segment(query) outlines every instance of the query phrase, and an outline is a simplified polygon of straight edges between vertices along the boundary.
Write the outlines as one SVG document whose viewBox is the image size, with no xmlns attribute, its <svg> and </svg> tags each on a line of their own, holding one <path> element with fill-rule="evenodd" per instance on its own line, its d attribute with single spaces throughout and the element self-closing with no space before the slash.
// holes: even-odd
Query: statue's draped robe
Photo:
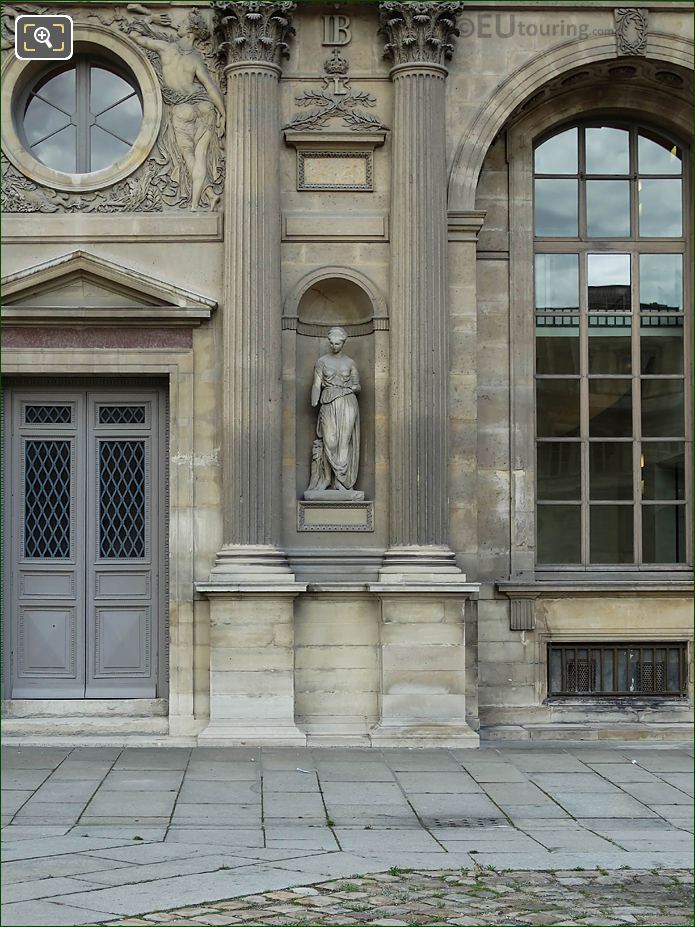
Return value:
<svg viewBox="0 0 695 927">
<path fill-rule="evenodd" d="M 347 372 L 328 368 L 320 357 L 315 366 L 315 376 L 321 378 L 320 407 L 317 424 L 317 437 L 322 440 L 324 461 L 320 471 L 327 472 L 326 463 L 335 476 L 335 480 L 339 482 L 347 489 L 352 489 L 357 480 L 359 462 L 360 424 L 358 403 L 354 390 L 359 388 L 359 383 L 354 365 Z"/>
</svg>

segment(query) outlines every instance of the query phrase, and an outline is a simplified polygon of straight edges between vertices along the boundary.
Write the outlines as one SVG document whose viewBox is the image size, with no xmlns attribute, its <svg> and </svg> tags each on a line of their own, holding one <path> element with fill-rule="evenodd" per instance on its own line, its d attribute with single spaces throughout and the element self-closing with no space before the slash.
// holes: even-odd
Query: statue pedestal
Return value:
<svg viewBox="0 0 695 927">
<path fill-rule="evenodd" d="M 329 502 L 347 502 L 364 501 L 364 492 L 355 490 L 330 490 L 306 490 L 303 496 L 304 500 L 310 501 Z"/>
</svg>

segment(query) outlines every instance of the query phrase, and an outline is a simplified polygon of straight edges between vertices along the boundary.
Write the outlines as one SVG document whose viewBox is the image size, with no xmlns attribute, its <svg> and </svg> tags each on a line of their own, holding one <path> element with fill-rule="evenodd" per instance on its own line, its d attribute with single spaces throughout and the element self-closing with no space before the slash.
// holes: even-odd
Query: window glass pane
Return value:
<svg viewBox="0 0 695 927">
<path fill-rule="evenodd" d="M 684 444 L 679 442 L 644 442 L 642 446 L 641 463 L 642 494 L 644 499 L 657 500 L 677 500 L 685 498 Z"/>
<path fill-rule="evenodd" d="M 683 372 L 683 356 L 682 317 L 649 316 L 642 319 L 641 330 L 641 374 L 679 374 Z"/>
<path fill-rule="evenodd" d="M 70 117 L 53 106 L 45 103 L 37 97 L 33 97 L 28 105 L 24 119 L 24 130 L 27 142 L 32 145 L 49 135 L 68 125 L 70 121 Z"/>
<path fill-rule="evenodd" d="M 630 437 L 632 433 L 632 400 L 631 379 L 590 379 L 588 384 L 589 390 L 589 432 L 591 437 Z"/>
<path fill-rule="evenodd" d="M 581 522 L 581 507 L 577 505 L 539 505 L 537 509 L 537 558 L 539 563 L 548 564 L 576 564 L 581 562 L 580 526 Z"/>
<path fill-rule="evenodd" d="M 640 179 L 639 184 L 639 235 L 649 237 L 676 237 L 682 235 L 682 204 L 681 179 Z"/>
<path fill-rule="evenodd" d="M 613 691 L 614 687 L 614 653 L 611 649 L 602 650 L 602 691 Z"/>
<path fill-rule="evenodd" d="M 579 320 L 577 316 L 557 315 L 540 315 L 536 316 L 536 372 L 540 374 L 579 374 Z"/>
<path fill-rule="evenodd" d="M 631 279 L 630 254 L 589 254 L 587 268 L 588 298 L 588 305 L 589 311 L 630 311 L 631 305 Z"/>
<path fill-rule="evenodd" d="M 630 375 L 632 366 L 631 357 L 631 318 L 627 316 L 616 316 L 605 314 L 590 315 L 588 328 L 589 338 L 588 347 L 589 373 L 597 374 Z"/>
<path fill-rule="evenodd" d="M 579 311 L 579 267 L 577 254 L 537 254 L 535 260 L 535 278 L 536 310 L 570 310 Z"/>
<path fill-rule="evenodd" d="M 95 125 L 90 130 L 91 155 L 90 160 L 90 171 L 96 171 L 108 167 L 130 150 L 130 146 L 122 142 Z"/>
<path fill-rule="evenodd" d="M 76 74 L 75 67 L 71 66 L 68 70 L 49 78 L 35 90 L 44 100 L 68 114 L 74 113 L 76 102 Z"/>
<path fill-rule="evenodd" d="M 68 126 L 45 141 L 36 145 L 31 149 L 34 156 L 44 164 L 56 170 L 75 173 L 76 169 L 76 131 L 74 126 Z"/>
<path fill-rule="evenodd" d="M 578 170 L 578 131 L 576 127 L 557 134 L 536 148 L 534 158 L 535 173 L 562 174 L 576 174 Z"/>
<path fill-rule="evenodd" d="M 133 88 L 125 79 L 110 71 L 103 68 L 92 66 L 90 70 L 90 110 L 94 116 L 103 113 L 106 109 L 123 100 L 134 92 Z"/>
<path fill-rule="evenodd" d="M 632 442 L 591 442 L 589 446 L 590 490 L 590 498 L 595 501 L 604 500 L 631 500 L 633 496 L 633 473 Z"/>
<path fill-rule="evenodd" d="M 681 152 L 675 145 L 655 135 L 648 136 L 641 131 L 638 140 L 638 170 L 640 174 L 681 174 L 682 168 Z"/>
<path fill-rule="evenodd" d="M 537 433 L 539 437 L 579 437 L 579 380 L 551 379 L 536 381 L 536 388 Z"/>
<path fill-rule="evenodd" d="M 683 307 L 683 293 L 682 272 L 683 260 L 681 254 L 643 254 L 639 256 L 640 268 L 640 304 L 642 310 L 680 311 Z"/>
<path fill-rule="evenodd" d="M 586 129 L 586 173 L 591 174 L 629 174 L 629 134 L 627 130 L 609 127 L 591 127 Z"/>
<path fill-rule="evenodd" d="M 550 694 L 556 693 L 562 691 L 562 651 L 554 648 L 549 648 L 549 684 Z"/>
<path fill-rule="evenodd" d="M 633 505 L 591 505 L 590 510 L 590 558 L 592 563 L 615 564 L 634 563 L 633 544 Z"/>
<path fill-rule="evenodd" d="M 581 485 L 580 444 L 572 442 L 542 442 L 537 445 L 537 485 L 538 499 L 551 501 L 556 500 L 581 500 Z"/>
<path fill-rule="evenodd" d="M 681 688 L 681 664 L 682 660 L 681 653 L 677 648 L 669 648 L 667 658 L 667 688 L 671 691 L 678 692 Z"/>
<path fill-rule="evenodd" d="M 684 563 L 686 558 L 685 543 L 685 506 L 653 505 L 642 505 L 642 516 L 643 556 L 644 563 Z"/>
<path fill-rule="evenodd" d="M 642 434 L 646 437 L 684 437 L 683 381 L 679 379 L 642 379 L 641 384 L 642 426 Z"/>
<path fill-rule="evenodd" d="M 626 180 L 593 180 L 586 183 L 587 234 L 591 237 L 630 237 L 630 182 Z"/>
<path fill-rule="evenodd" d="M 103 129 L 117 136 L 132 145 L 139 130 L 142 118 L 142 109 L 138 97 L 134 95 L 128 99 L 108 110 L 97 118 L 97 124 Z"/>
<path fill-rule="evenodd" d="M 541 179 L 535 181 L 535 231 L 538 236 L 576 237 L 578 233 L 578 181 L 569 179 Z"/>
</svg>

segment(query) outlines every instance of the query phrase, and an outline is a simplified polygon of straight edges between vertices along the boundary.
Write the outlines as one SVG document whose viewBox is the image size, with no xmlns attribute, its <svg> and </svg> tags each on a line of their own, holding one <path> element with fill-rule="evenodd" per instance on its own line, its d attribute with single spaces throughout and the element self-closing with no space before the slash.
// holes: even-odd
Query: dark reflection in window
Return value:
<svg viewBox="0 0 695 927">
<path fill-rule="evenodd" d="M 539 437 L 579 437 L 579 381 L 567 379 L 537 380 L 536 387 L 537 419 L 537 433 Z"/>
<path fill-rule="evenodd" d="M 683 293 L 682 274 L 683 260 L 681 254 L 641 254 L 639 258 L 640 274 L 640 301 L 641 309 L 647 311 L 681 311 L 683 307 Z"/>
<path fill-rule="evenodd" d="M 595 379 L 591 378 L 589 382 L 589 433 L 591 437 L 630 437 L 632 433 L 632 398 L 631 379 Z"/>
<path fill-rule="evenodd" d="M 537 557 L 540 564 L 577 564 L 581 562 L 581 507 L 577 505 L 539 505 L 537 511 Z"/>
<path fill-rule="evenodd" d="M 633 499 L 633 477 L 632 442 L 601 442 L 590 442 L 589 449 L 590 498 L 592 501 L 629 500 Z"/>
<path fill-rule="evenodd" d="M 534 158 L 535 172 L 539 174 L 576 174 L 578 170 L 578 131 L 576 127 L 557 134 L 536 148 Z"/>
<path fill-rule="evenodd" d="M 578 232 L 578 181 L 571 179 L 537 179 L 535 183 L 535 228 L 537 236 L 577 237 Z"/>
<path fill-rule="evenodd" d="M 668 563 L 684 563 L 686 558 L 685 541 L 685 505 L 654 505 L 644 504 L 642 509 L 643 555 L 646 562 L 663 564 Z"/>
<path fill-rule="evenodd" d="M 541 442 L 537 448 L 537 485 L 538 499 L 550 501 L 560 500 L 581 501 L 581 465 L 580 444 L 572 442 Z"/>
<path fill-rule="evenodd" d="M 624 175 L 629 173 L 629 134 L 627 130 L 605 126 L 603 127 L 590 127 L 586 129 L 586 174 L 620 174 Z"/>
<path fill-rule="evenodd" d="M 630 317 L 601 314 L 589 316 L 589 333 L 588 350 L 589 372 L 593 374 L 630 375 L 632 367 L 631 322 Z"/>
<path fill-rule="evenodd" d="M 591 237 L 630 237 L 630 182 L 626 180 L 586 180 L 586 186 L 587 234 Z"/>
<path fill-rule="evenodd" d="M 639 234 L 644 237 L 676 237 L 682 235 L 682 188 L 680 179 L 640 179 L 639 184 Z"/>
<path fill-rule="evenodd" d="M 579 373 L 579 317 L 538 315 L 536 319 L 536 370 L 538 374 L 561 374 L 570 375 Z"/>
<path fill-rule="evenodd" d="M 638 140 L 638 170 L 640 174 L 682 174 L 682 156 L 678 147 L 659 136 L 641 131 Z"/>
<path fill-rule="evenodd" d="M 633 505 L 590 505 L 590 558 L 593 563 L 612 564 L 627 564 L 634 562 L 633 531 Z"/>
<path fill-rule="evenodd" d="M 641 379 L 642 433 L 644 437 L 684 437 L 684 400 L 683 381 L 679 379 Z"/>
<path fill-rule="evenodd" d="M 588 311 L 624 311 L 629 312 L 631 308 L 631 279 L 630 256 L 626 254 L 591 254 L 587 258 Z"/>
<path fill-rule="evenodd" d="M 644 442 L 642 446 L 641 465 L 642 495 L 644 499 L 653 500 L 680 500 L 685 498 L 684 444 L 680 442 Z"/>
<path fill-rule="evenodd" d="M 640 348 L 641 352 L 641 374 L 663 375 L 672 374 L 679 374 L 683 372 L 683 354 L 682 317 L 647 317 L 642 319 Z M 667 325 L 662 323 L 675 323 Z"/>
</svg>

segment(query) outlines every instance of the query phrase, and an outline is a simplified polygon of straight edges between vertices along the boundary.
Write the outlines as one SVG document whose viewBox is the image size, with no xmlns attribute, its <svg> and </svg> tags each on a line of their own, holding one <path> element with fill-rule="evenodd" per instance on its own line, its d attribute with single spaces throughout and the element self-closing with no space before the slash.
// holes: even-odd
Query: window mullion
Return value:
<svg viewBox="0 0 695 927">
<path fill-rule="evenodd" d="M 632 329 L 632 394 L 633 416 L 633 500 L 634 550 L 635 562 L 639 568 L 643 563 L 642 524 L 642 474 L 641 392 L 641 368 L 640 345 L 641 329 L 639 262 L 639 255 L 633 250 L 631 258 Z"/>
<path fill-rule="evenodd" d="M 76 140 L 77 154 L 77 172 L 82 174 L 90 171 L 90 110 L 89 106 L 90 90 L 89 84 L 90 78 L 90 66 L 87 60 L 78 61 L 76 72 L 76 115 L 77 125 L 76 130 L 77 136 Z"/>
<path fill-rule="evenodd" d="M 590 562 L 590 554 L 589 533 L 590 529 L 589 488 L 589 406 L 588 359 L 588 299 L 587 276 L 587 254 L 581 254 L 579 260 L 579 286 L 580 358 L 580 448 L 581 470 L 581 546 L 583 567 L 587 568 Z"/>
</svg>

